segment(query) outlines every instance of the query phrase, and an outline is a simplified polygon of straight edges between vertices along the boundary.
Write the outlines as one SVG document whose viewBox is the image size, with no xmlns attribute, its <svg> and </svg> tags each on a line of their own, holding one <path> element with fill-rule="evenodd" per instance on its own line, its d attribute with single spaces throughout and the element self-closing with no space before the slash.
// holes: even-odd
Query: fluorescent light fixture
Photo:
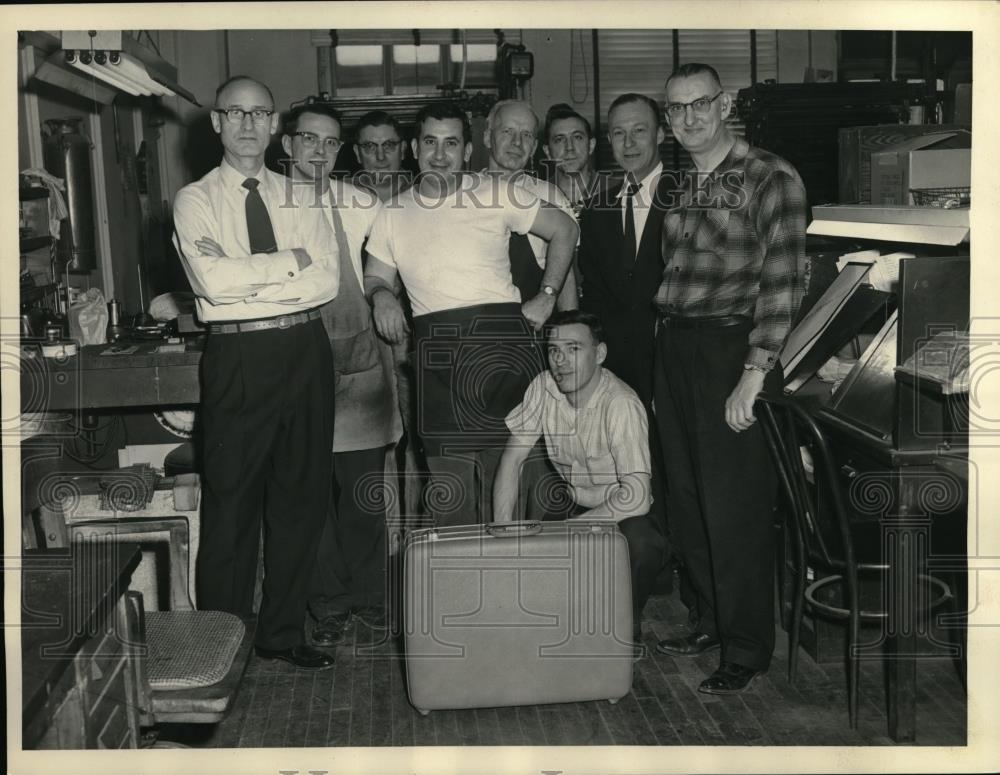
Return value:
<svg viewBox="0 0 1000 775">
<path fill-rule="evenodd" d="M 176 96 L 175 92 L 155 80 L 147 71 L 140 61 L 126 53 L 121 53 L 116 63 L 109 61 L 108 68 L 116 70 L 123 76 L 128 79 L 141 84 L 155 94 L 162 96 Z"/>
<path fill-rule="evenodd" d="M 72 30 L 61 32 L 58 38 L 52 35 L 40 35 L 34 45 L 46 55 L 44 67 L 34 75 L 39 79 L 106 104 L 112 100 L 114 92 L 108 93 L 107 87 L 135 96 L 181 97 L 199 106 L 195 96 L 177 84 L 177 69 L 158 54 L 144 46 L 134 37 L 121 31 L 107 30 L 98 31 Z M 85 76 L 86 80 L 79 79 L 79 75 Z"/>
<path fill-rule="evenodd" d="M 67 60 L 67 64 L 91 78 L 97 79 L 106 83 L 118 89 L 134 96 L 142 96 L 150 94 L 149 92 L 140 91 L 136 86 L 113 75 L 105 72 L 93 63 L 89 64 L 84 64 L 80 61 L 79 56 L 75 56 Z"/>
</svg>

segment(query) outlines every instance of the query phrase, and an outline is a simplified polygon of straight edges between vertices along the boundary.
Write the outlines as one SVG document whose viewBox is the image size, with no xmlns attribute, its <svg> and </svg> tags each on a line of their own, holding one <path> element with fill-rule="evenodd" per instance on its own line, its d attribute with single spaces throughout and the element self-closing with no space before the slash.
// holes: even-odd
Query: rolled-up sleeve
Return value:
<svg viewBox="0 0 1000 775">
<path fill-rule="evenodd" d="M 640 473 L 651 474 L 648 428 L 648 422 L 645 409 L 636 396 L 615 396 L 609 405 L 606 420 L 608 440 L 615 466 L 615 472 L 619 481 L 626 475 Z"/>
<path fill-rule="evenodd" d="M 544 372 L 534 378 L 527 389 L 521 403 L 509 412 L 505 419 L 508 430 L 519 439 L 533 443 L 543 434 L 543 423 L 542 412 L 545 389 L 544 384 Z"/>
</svg>

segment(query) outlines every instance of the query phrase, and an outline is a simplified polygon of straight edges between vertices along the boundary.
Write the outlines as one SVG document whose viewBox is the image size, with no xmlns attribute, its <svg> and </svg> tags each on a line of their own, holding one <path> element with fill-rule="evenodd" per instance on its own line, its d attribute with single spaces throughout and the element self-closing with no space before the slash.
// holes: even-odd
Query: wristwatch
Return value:
<svg viewBox="0 0 1000 775">
<path fill-rule="evenodd" d="M 546 295 L 552 297 L 556 296 L 556 291 L 553 287 L 549 285 L 541 286 L 541 292 Z"/>
<path fill-rule="evenodd" d="M 746 363 L 743 366 L 744 371 L 758 371 L 765 374 L 767 373 L 765 369 L 758 365 Z"/>
</svg>

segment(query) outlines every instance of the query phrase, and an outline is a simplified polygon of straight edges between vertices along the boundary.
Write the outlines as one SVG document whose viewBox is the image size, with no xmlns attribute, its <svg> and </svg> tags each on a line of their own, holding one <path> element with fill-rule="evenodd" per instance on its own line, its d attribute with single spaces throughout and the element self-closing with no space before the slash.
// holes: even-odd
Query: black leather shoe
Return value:
<svg viewBox="0 0 1000 775">
<path fill-rule="evenodd" d="M 323 647 L 335 646 L 345 639 L 346 630 L 350 620 L 350 614 L 338 614 L 323 618 L 316 626 L 312 634 L 312 640 L 315 645 Z"/>
<path fill-rule="evenodd" d="M 282 660 L 288 662 L 301 669 L 314 670 L 323 670 L 335 667 L 335 661 L 333 656 L 309 645 L 301 644 L 287 649 L 272 650 L 259 647 L 255 648 L 256 654 L 263 659 L 270 660 Z"/>
<path fill-rule="evenodd" d="M 763 671 L 728 662 L 722 662 L 717 670 L 700 684 L 698 691 L 707 694 L 728 695 L 741 693 L 750 688 L 757 678 L 762 675 Z"/>
<path fill-rule="evenodd" d="M 658 652 L 674 656 L 695 656 L 721 647 L 720 641 L 717 636 L 700 633 L 694 633 L 684 637 L 662 640 L 656 646 Z"/>
<path fill-rule="evenodd" d="M 384 607 L 380 606 L 361 606 L 354 609 L 353 614 L 356 619 L 366 626 L 374 630 L 383 630 L 387 628 L 386 612 Z"/>
</svg>

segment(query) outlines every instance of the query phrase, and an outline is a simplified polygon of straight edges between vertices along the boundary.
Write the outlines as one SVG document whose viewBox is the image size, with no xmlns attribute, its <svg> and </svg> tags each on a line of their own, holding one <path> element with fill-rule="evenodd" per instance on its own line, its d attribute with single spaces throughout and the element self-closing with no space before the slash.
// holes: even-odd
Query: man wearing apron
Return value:
<svg viewBox="0 0 1000 775">
<path fill-rule="evenodd" d="M 552 312 L 571 260 L 578 230 L 572 218 L 510 181 L 462 172 L 472 153 L 471 131 L 466 113 L 449 103 L 426 106 L 417 116 L 413 149 L 420 168 L 419 182 L 379 213 L 373 225 L 364 285 L 373 305 L 376 327 L 388 341 L 397 341 L 406 335 L 406 320 L 393 289 L 398 272 L 414 311 L 418 406 L 418 432 L 424 442 L 431 478 L 425 498 L 436 524 L 486 523 L 492 520 L 492 482 L 508 433 L 503 422 L 541 366 L 535 335 Z M 512 281 L 508 245 L 512 233 L 530 233 L 550 242 L 540 293 L 524 300 Z"/>
<path fill-rule="evenodd" d="M 309 607 L 318 624 L 313 632 L 313 644 L 330 647 L 341 641 L 351 617 L 377 630 L 385 627 L 386 577 L 385 463 L 387 447 L 400 439 L 401 423 L 393 389 L 391 348 L 374 333 L 370 308 L 362 291 L 362 252 L 370 227 L 381 206 L 376 195 L 340 180 L 331 185 L 329 174 L 343 141 L 341 120 L 333 109 L 319 102 L 299 107 L 288 115 L 282 145 L 289 158 L 290 185 L 298 207 L 321 208 L 335 236 L 339 254 L 341 285 L 337 299 L 321 307 L 322 320 L 332 347 L 335 376 L 335 419 L 333 445 L 333 501 L 320 544 Z"/>
</svg>

